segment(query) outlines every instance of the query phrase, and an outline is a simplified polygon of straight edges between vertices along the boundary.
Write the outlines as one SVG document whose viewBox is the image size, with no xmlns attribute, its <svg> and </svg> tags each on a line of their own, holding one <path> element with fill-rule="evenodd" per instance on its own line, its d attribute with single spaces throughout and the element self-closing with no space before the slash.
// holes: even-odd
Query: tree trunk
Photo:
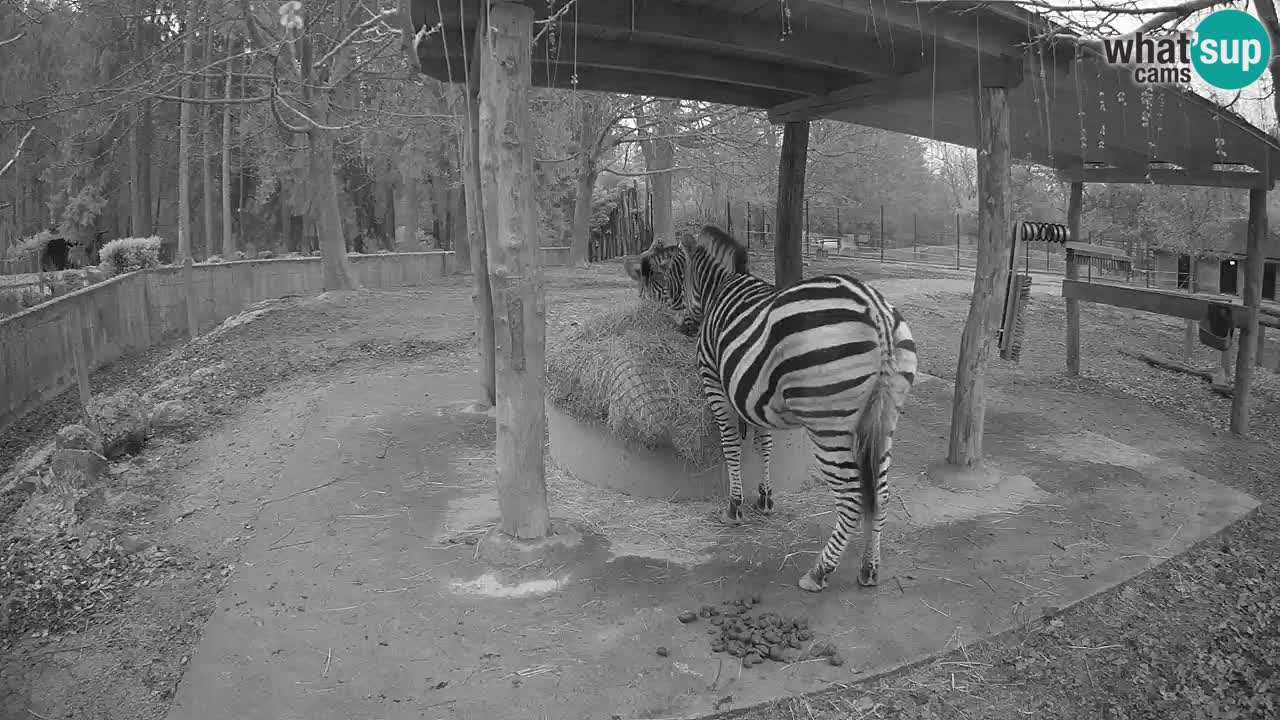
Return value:
<svg viewBox="0 0 1280 720">
<path fill-rule="evenodd" d="M 138 102 L 135 121 L 130 130 L 131 140 L 130 174 L 131 186 L 131 234 L 136 237 L 148 237 L 152 235 L 151 166 L 151 139 L 152 133 L 151 122 L 152 104 L 150 99 L 145 97 Z M 135 58 L 142 58 L 144 50 L 143 37 L 147 30 L 145 26 L 147 19 L 140 12 L 134 40 Z"/>
<path fill-rule="evenodd" d="M 642 143 L 642 151 L 646 160 L 647 182 L 652 194 L 652 215 L 654 243 L 658 245 L 673 244 L 675 240 L 673 210 L 673 191 L 674 145 L 670 138 L 674 131 L 670 119 L 674 113 L 676 102 L 672 100 L 658 100 L 657 107 L 656 132 L 652 138 Z"/>
<path fill-rule="evenodd" d="M 231 182 L 232 145 L 232 106 L 229 101 L 223 108 L 222 127 L 221 172 L 222 224 L 222 257 L 227 260 L 234 260 L 235 244 L 232 225 Z M 225 69 L 224 86 L 224 100 L 230 101 L 232 95 L 232 64 L 231 59 L 235 53 L 235 45 L 234 38 L 228 38 L 228 61 Z"/>
<path fill-rule="evenodd" d="M 327 130 L 313 129 L 308 133 L 310 148 L 310 187 L 313 194 L 312 214 L 322 259 L 324 291 L 356 289 L 360 287 L 348 261 L 339 202 L 339 191 L 334 169 L 334 157 L 333 142 Z"/>
<path fill-rule="evenodd" d="M 467 101 L 466 132 L 463 168 L 465 199 L 468 216 L 468 240 L 473 278 L 473 304 L 476 315 L 476 330 L 480 369 L 480 382 L 484 401 L 491 407 L 495 406 L 496 400 L 494 308 L 488 271 L 488 254 L 486 230 L 486 208 L 479 167 L 479 106 L 477 89 L 480 82 L 480 53 L 476 52 L 471 62 Z M 484 47 L 485 32 L 482 24 L 477 26 L 475 42 L 477 48 Z"/>
<path fill-rule="evenodd" d="M 455 184 L 450 186 L 448 194 L 449 228 L 450 244 L 455 254 L 455 267 L 470 267 L 470 250 L 468 241 L 467 212 L 465 198 L 465 188 L 460 184 Z"/>
<path fill-rule="evenodd" d="M 202 212 L 204 222 L 203 227 L 203 256 L 207 257 L 215 252 L 214 237 L 214 226 L 215 200 L 211 161 L 213 149 L 212 114 L 212 106 L 206 103 L 201 106 L 202 144 L 201 164 L 203 193 Z M 207 64 L 212 61 L 213 35 L 212 27 L 205 29 L 205 42 L 203 62 Z M 201 94 L 203 99 L 214 98 L 212 79 L 206 79 L 202 84 Z"/>
<path fill-rule="evenodd" d="M 416 242 L 419 219 L 418 206 L 418 184 L 410 172 L 410 161 L 402 151 L 398 164 L 399 183 L 397 184 L 394 206 L 396 242 L 402 252 L 408 250 L 410 244 Z"/>
<path fill-rule="evenodd" d="M 178 111 L 178 250 L 175 262 L 181 262 L 191 255 L 191 104 L 184 101 Z M 195 53 L 196 0 L 187 0 L 186 20 L 182 25 L 183 31 L 187 34 L 182 43 L 182 86 L 180 98 L 191 98 L 191 61 Z"/>
<path fill-rule="evenodd" d="M 782 147 L 779 160 L 776 215 L 775 260 L 775 284 L 780 290 L 801 281 L 803 274 L 803 262 L 802 258 L 805 202 L 804 194 L 810 122 L 805 121 L 794 121 L 785 123 Z"/>
<path fill-rule="evenodd" d="M 587 267 L 590 238 L 590 223 L 592 208 L 592 196 L 598 173 L 592 165 L 581 168 L 577 177 L 570 256 L 569 262 L 572 266 Z"/>
<path fill-rule="evenodd" d="M 1002 87 L 980 87 L 976 95 L 978 138 L 977 162 L 980 206 L 978 215 L 979 237 L 977 268 L 969 313 L 962 335 L 955 384 L 955 390 L 947 462 L 956 466 L 971 467 L 981 462 L 985 412 L 985 371 L 998 328 L 1003 305 L 1002 291 L 1008 274 L 1010 169 L 1010 117 L 1007 89 Z"/>
<path fill-rule="evenodd" d="M 491 6 L 487 44 L 481 51 L 480 156 L 483 187 L 494 194 L 485 198 L 485 237 L 492 238 L 489 273 L 494 302 L 497 396 L 497 452 L 498 494 L 502 532 L 523 540 L 543 538 L 551 534 L 546 491 L 544 458 L 546 438 L 546 421 L 544 401 L 545 367 L 545 311 L 533 193 L 532 133 L 527 100 L 531 81 L 532 10 L 528 5 L 496 1 Z"/>
</svg>

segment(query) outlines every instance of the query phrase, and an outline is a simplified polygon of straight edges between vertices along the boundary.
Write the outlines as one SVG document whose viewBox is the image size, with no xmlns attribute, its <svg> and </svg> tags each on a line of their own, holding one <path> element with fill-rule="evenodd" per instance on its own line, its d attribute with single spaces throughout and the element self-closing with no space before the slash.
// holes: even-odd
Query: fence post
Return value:
<svg viewBox="0 0 1280 720">
<path fill-rule="evenodd" d="M 836 217 L 836 228 L 838 237 L 842 236 L 841 219 L 840 211 L 839 207 L 835 207 Z"/>
<path fill-rule="evenodd" d="M 918 215 L 913 212 L 913 234 L 912 257 L 913 261 L 918 259 Z"/>
<path fill-rule="evenodd" d="M 751 222 L 751 206 L 749 201 L 746 202 L 745 233 L 746 239 L 745 244 L 748 251 L 750 250 Z"/>
<path fill-rule="evenodd" d="M 812 254 L 812 250 L 810 246 L 811 242 L 810 208 L 809 199 L 806 198 L 804 209 L 805 214 L 804 225 L 804 233 L 805 237 L 804 242 L 804 249 L 807 254 Z"/>
<path fill-rule="evenodd" d="M 956 213 L 955 217 L 956 233 L 956 268 L 958 271 L 961 267 L 961 260 L 960 256 L 961 248 L 961 226 L 959 213 Z"/>
<path fill-rule="evenodd" d="M 885 258 L 885 235 L 884 212 L 884 207 L 882 203 L 880 206 L 880 259 L 882 263 Z"/>
<path fill-rule="evenodd" d="M 194 340 L 198 336 L 199 330 L 196 300 L 193 278 L 193 259 L 189 254 L 184 258 L 181 278 L 185 289 L 187 327 L 189 339 Z"/>
</svg>

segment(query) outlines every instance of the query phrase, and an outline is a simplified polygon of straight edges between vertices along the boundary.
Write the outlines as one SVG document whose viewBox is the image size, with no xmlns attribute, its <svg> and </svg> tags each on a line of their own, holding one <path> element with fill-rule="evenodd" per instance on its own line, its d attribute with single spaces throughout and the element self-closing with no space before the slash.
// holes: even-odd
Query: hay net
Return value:
<svg viewBox="0 0 1280 720">
<path fill-rule="evenodd" d="M 548 399 L 565 412 L 582 421 L 603 423 L 618 437 L 651 448 L 671 447 L 678 456 L 704 467 L 720 462 L 717 425 L 704 397 L 696 369 L 696 341 L 676 331 L 670 312 L 658 302 L 641 300 L 631 305 L 597 314 L 581 322 L 548 348 L 547 363 Z"/>
</svg>

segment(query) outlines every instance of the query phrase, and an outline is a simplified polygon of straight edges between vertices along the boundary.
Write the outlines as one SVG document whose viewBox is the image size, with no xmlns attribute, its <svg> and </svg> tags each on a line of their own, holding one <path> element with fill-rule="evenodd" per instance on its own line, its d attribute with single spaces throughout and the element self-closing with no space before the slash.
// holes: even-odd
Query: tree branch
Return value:
<svg viewBox="0 0 1280 720">
<path fill-rule="evenodd" d="M 28 139 L 35 130 L 35 126 L 31 126 L 19 141 L 12 157 L 3 167 L 0 167 L 0 178 L 9 172 L 18 160 Z"/>
</svg>

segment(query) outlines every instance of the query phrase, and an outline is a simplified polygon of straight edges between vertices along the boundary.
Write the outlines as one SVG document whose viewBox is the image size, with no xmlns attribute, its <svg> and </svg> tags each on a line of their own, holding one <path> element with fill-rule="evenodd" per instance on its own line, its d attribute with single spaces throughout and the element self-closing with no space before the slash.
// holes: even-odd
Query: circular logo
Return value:
<svg viewBox="0 0 1280 720">
<path fill-rule="evenodd" d="M 1241 10 L 1225 9 L 1213 12 L 1202 20 L 1197 27 L 1192 54 L 1192 63 L 1197 72 L 1206 83 L 1223 90 L 1238 90 L 1256 82 L 1266 70 L 1271 57 L 1271 40 L 1264 26 L 1255 16 Z"/>
</svg>

